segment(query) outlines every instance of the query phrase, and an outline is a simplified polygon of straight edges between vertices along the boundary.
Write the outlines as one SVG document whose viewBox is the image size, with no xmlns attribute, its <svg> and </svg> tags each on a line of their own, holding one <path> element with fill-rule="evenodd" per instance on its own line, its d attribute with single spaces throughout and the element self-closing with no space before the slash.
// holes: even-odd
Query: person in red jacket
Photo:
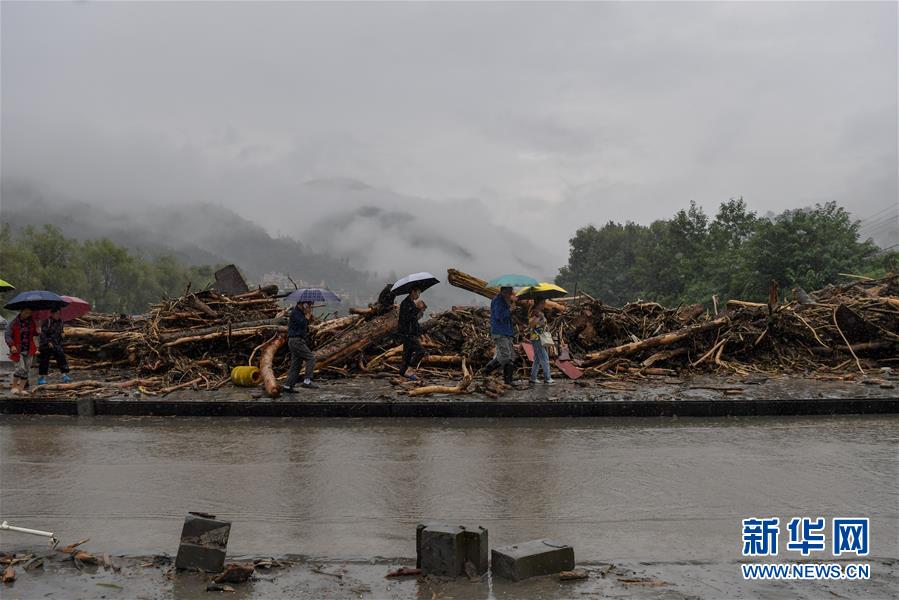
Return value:
<svg viewBox="0 0 899 600">
<path fill-rule="evenodd" d="M 37 323 L 32 315 L 31 309 L 26 308 L 21 310 L 18 316 L 11 322 L 4 335 L 7 344 L 10 350 L 10 358 L 13 362 L 18 363 L 13 374 L 12 392 L 16 394 L 25 393 L 29 385 L 29 377 L 33 359 L 37 352 L 37 344 L 35 338 L 38 333 Z"/>
</svg>

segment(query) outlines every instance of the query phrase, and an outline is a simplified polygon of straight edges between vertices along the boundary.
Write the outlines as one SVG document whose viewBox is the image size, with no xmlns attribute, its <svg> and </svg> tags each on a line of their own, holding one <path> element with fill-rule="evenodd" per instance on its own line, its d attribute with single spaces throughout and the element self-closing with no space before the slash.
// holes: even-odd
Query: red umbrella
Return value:
<svg viewBox="0 0 899 600">
<path fill-rule="evenodd" d="M 63 321 L 70 321 L 82 316 L 91 310 L 90 303 L 77 297 L 69 296 L 61 296 L 68 304 L 59 310 Z M 50 314 L 50 310 L 41 310 L 35 312 L 34 316 L 36 320 L 44 320 L 49 318 Z"/>
</svg>

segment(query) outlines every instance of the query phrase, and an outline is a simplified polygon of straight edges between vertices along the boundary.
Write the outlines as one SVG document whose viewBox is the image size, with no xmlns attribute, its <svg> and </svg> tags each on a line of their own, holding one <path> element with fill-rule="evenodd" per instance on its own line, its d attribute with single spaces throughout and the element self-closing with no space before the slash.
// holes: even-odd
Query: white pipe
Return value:
<svg viewBox="0 0 899 600">
<path fill-rule="evenodd" d="M 0 530 L 7 530 L 41 536 L 50 538 L 50 543 L 54 545 L 57 540 L 52 532 L 26 528 L 9 525 L 7 521 L 4 520 L 0 525 Z"/>
</svg>

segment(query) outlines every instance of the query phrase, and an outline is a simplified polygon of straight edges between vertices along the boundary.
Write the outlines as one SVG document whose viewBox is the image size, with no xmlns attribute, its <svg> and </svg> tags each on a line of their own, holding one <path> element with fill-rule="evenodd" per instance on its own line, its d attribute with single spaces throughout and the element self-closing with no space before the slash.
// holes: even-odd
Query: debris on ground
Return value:
<svg viewBox="0 0 899 600">
<path fill-rule="evenodd" d="M 389 571 L 385 577 L 390 578 L 394 578 L 416 576 L 420 575 L 424 572 L 419 568 L 407 567 L 401 567 Z"/>
<path fill-rule="evenodd" d="M 720 311 L 695 305 L 667 308 L 655 302 L 633 302 L 620 307 L 608 306 L 584 293 L 548 304 L 548 328 L 554 336 L 564 374 L 613 384 L 708 371 L 745 377 L 789 372 L 825 379 L 851 379 L 896 366 L 899 347 L 899 288 L 895 273 L 880 279 L 855 278 L 852 282 L 802 294 L 806 301 L 778 299 L 775 288 L 768 303 L 731 300 Z M 285 341 L 287 309 L 280 304 L 275 290 L 267 288 L 230 296 L 216 290 L 190 291 L 152 306 L 147 314 L 135 317 L 89 313 L 66 328 L 66 350 L 75 369 L 124 368 L 130 376 L 38 386 L 34 393 L 49 397 L 114 396 L 126 391 L 159 396 L 181 389 L 213 390 L 229 384 L 231 368 L 242 365 L 259 366 L 266 395 L 276 398 L 280 393 L 279 377 L 286 373 L 289 359 Z M 449 380 L 452 384 L 431 386 L 397 377 L 403 344 L 395 334 L 397 319 L 395 300 L 387 289 L 367 308 L 351 309 L 349 316 L 322 318 L 310 326 L 310 340 L 319 377 L 392 376 L 398 392 L 412 396 L 477 392 L 496 399 L 509 388 L 493 378 L 480 378 L 477 372 L 493 355 L 488 307 L 460 306 L 430 316 L 422 324 L 422 344 L 428 353 L 418 368 L 419 379 Z M 497 292 L 482 280 L 450 268 L 448 282 L 487 299 Z M 512 312 L 517 322 L 525 322 L 529 301 L 521 301 Z M 517 341 L 522 359 L 527 340 L 521 327 Z M 530 367 L 525 358 L 518 363 L 520 376 Z"/>
<path fill-rule="evenodd" d="M 229 563 L 225 565 L 224 571 L 212 580 L 216 583 L 242 583 L 248 580 L 254 574 L 255 570 L 254 564 L 249 564 Z"/>
<path fill-rule="evenodd" d="M 589 575 L 587 571 L 582 569 L 574 569 L 576 570 L 564 571 L 560 572 L 559 577 L 560 581 L 570 581 L 587 579 Z"/>
</svg>

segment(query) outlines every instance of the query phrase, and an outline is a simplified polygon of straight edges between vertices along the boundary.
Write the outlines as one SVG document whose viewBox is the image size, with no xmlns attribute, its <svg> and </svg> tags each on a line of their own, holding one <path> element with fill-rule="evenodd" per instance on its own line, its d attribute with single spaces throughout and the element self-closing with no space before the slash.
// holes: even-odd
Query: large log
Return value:
<svg viewBox="0 0 899 600">
<path fill-rule="evenodd" d="M 420 365 L 427 366 L 454 366 L 461 365 L 463 358 L 461 355 L 425 355 L 420 362 Z M 402 364 L 402 356 L 394 355 L 387 358 L 386 361 L 389 364 Z"/>
<path fill-rule="evenodd" d="M 320 369 L 341 364 L 370 345 L 379 341 L 385 336 L 395 331 L 398 321 L 396 309 L 369 321 L 337 337 L 322 347 L 315 350 L 316 369 Z"/>
<path fill-rule="evenodd" d="M 604 362 L 611 358 L 626 356 L 648 349 L 670 345 L 704 332 L 713 329 L 726 325 L 730 322 L 730 317 L 723 316 L 708 322 L 680 329 L 676 331 L 600 351 L 590 353 L 586 355 L 585 365 L 590 366 Z"/>
<path fill-rule="evenodd" d="M 449 386 L 437 385 L 425 386 L 413 389 L 408 392 L 408 396 L 418 396 L 439 393 L 455 394 L 466 393 L 472 381 L 472 374 L 468 368 L 465 360 L 463 358 L 462 365 L 462 370 L 463 376 L 460 382 L 455 386 Z"/>
<path fill-rule="evenodd" d="M 226 323 L 199 329 L 167 331 L 160 333 L 159 338 L 159 342 L 166 343 L 186 337 L 199 337 L 213 334 L 228 335 L 229 328 L 232 332 L 239 329 L 262 328 L 276 328 L 287 324 L 287 317 L 242 322 Z"/>
<path fill-rule="evenodd" d="M 141 338 L 142 334 L 131 331 L 117 331 L 87 328 L 82 327 L 66 326 L 64 330 L 64 335 L 66 339 L 84 339 L 97 342 L 104 342 L 127 341 Z"/>
<path fill-rule="evenodd" d="M 452 285 L 479 295 L 492 300 L 499 292 L 499 288 L 488 286 L 487 282 L 471 275 L 452 268 L 447 269 L 447 281 Z M 548 310 L 563 312 L 567 311 L 567 307 L 557 302 L 548 299 L 545 305 Z M 526 300 L 518 302 L 526 307 L 530 307 L 530 301 Z"/>
<path fill-rule="evenodd" d="M 281 395 L 281 390 L 274 373 L 273 362 L 275 354 L 286 341 L 286 336 L 282 335 L 278 335 L 264 345 L 260 357 L 260 372 L 262 376 L 264 390 L 267 395 L 272 398 L 277 398 Z"/>
</svg>

